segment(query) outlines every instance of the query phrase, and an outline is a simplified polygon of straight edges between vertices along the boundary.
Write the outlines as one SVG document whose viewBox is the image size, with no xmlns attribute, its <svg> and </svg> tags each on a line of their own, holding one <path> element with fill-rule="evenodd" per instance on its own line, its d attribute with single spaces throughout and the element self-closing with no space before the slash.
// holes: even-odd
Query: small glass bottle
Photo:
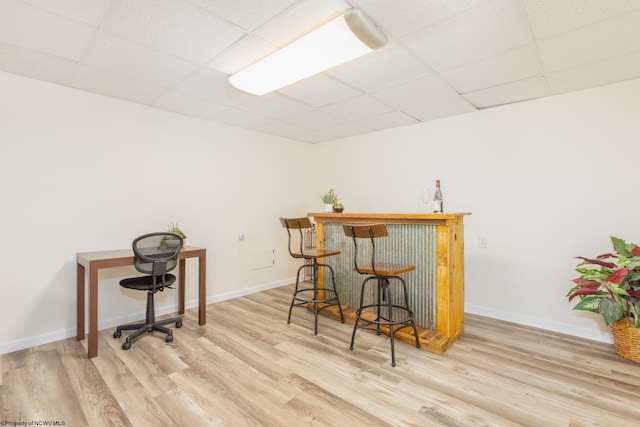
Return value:
<svg viewBox="0 0 640 427">
<path fill-rule="evenodd" d="M 443 197 L 442 192 L 440 186 L 440 180 L 436 180 L 436 189 L 435 191 L 433 201 L 434 199 L 434 213 L 441 213 L 444 211 L 443 208 Z"/>
</svg>

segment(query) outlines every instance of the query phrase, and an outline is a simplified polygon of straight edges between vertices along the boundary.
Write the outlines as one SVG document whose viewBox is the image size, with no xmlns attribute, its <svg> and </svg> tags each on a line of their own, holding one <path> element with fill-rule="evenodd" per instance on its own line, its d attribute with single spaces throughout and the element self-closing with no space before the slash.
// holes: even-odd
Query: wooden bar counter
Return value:
<svg viewBox="0 0 640 427">
<path fill-rule="evenodd" d="M 467 213 L 307 213 L 316 223 L 316 246 L 320 249 L 338 249 L 343 255 L 325 259 L 335 270 L 338 291 L 347 322 L 353 323 L 363 277 L 353 271 L 353 242 L 343 234 L 342 223 L 382 223 L 387 225 L 389 236 L 376 245 L 380 258 L 390 262 L 416 265 L 416 270 L 402 276 L 407 281 L 410 303 L 414 311 L 421 347 L 426 350 L 441 354 L 464 333 L 464 235 L 463 218 Z M 408 327 L 395 334 L 398 339 L 415 344 L 412 331 Z M 332 307 L 325 311 L 332 317 L 338 317 Z M 322 287 L 323 278 L 320 274 L 319 279 Z"/>
</svg>

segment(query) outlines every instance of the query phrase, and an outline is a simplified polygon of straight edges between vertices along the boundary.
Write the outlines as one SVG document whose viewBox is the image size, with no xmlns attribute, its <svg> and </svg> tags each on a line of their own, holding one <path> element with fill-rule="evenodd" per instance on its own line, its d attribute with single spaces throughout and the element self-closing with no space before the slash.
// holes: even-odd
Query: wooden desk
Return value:
<svg viewBox="0 0 640 427">
<path fill-rule="evenodd" d="M 353 308 L 358 306 L 362 277 L 353 271 L 353 244 L 350 238 L 346 238 L 342 229 L 343 223 L 383 223 L 388 226 L 389 238 L 379 244 L 387 257 L 391 257 L 390 262 L 415 265 L 417 269 L 405 276 L 409 287 L 409 297 L 415 316 L 422 349 L 438 353 L 442 353 L 464 334 L 464 232 L 463 219 L 468 213 L 308 213 L 316 222 L 316 247 L 320 249 L 341 250 L 344 256 L 323 260 L 334 267 L 340 301 L 348 307 L 343 309 L 345 320 L 351 323 Z M 415 339 L 406 329 L 398 332 L 397 338 L 415 344 Z M 319 281 L 323 286 L 323 276 L 319 273 Z M 331 315 L 331 309 L 325 313 Z"/>
<path fill-rule="evenodd" d="M 89 322 L 88 357 L 92 358 L 98 355 L 98 271 L 103 268 L 107 268 L 134 265 L 134 255 L 132 249 L 77 253 L 77 340 L 83 340 L 85 336 L 85 273 L 87 268 L 89 272 Z M 178 258 L 179 262 L 178 267 L 179 294 L 178 307 L 179 314 L 183 314 L 185 310 L 185 258 L 199 258 L 199 324 L 203 326 L 206 322 L 206 249 L 192 246 L 185 245 L 180 252 Z"/>
</svg>

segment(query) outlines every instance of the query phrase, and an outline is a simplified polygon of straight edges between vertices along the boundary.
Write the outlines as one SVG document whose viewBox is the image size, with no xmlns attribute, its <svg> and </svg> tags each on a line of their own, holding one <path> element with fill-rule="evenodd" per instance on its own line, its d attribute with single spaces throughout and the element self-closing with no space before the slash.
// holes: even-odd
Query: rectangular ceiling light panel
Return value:
<svg viewBox="0 0 640 427">
<path fill-rule="evenodd" d="M 388 39 L 377 26 L 359 9 L 353 8 L 306 35 L 230 77 L 229 81 L 235 87 L 243 91 L 256 95 L 263 95 L 351 60 L 384 46 Z"/>
</svg>

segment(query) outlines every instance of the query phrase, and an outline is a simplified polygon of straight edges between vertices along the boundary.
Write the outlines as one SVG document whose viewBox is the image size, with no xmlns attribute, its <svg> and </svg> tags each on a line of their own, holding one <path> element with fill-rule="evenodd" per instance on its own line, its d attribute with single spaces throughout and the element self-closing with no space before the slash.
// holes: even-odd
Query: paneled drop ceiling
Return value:
<svg viewBox="0 0 640 427">
<path fill-rule="evenodd" d="M 130 0 L 0 0 L 0 70 L 225 124 L 312 143 L 443 118 L 498 105 L 553 95 L 640 77 L 640 0 Z M 387 46 L 360 59 L 262 97 L 251 96 L 233 88 L 227 83 L 228 76 L 293 40 L 350 6 L 362 8 L 390 38 Z"/>
</svg>

